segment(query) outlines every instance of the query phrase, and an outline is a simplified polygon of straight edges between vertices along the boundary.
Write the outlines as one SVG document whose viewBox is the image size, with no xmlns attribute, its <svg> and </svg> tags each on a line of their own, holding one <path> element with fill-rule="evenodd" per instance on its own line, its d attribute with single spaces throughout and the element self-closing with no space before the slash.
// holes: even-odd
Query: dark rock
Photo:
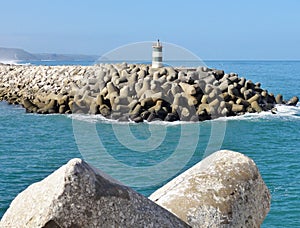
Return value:
<svg viewBox="0 0 300 228">
<path fill-rule="evenodd" d="M 287 105 L 296 106 L 299 100 L 300 99 L 296 96 L 293 97 L 286 103 Z"/>
</svg>

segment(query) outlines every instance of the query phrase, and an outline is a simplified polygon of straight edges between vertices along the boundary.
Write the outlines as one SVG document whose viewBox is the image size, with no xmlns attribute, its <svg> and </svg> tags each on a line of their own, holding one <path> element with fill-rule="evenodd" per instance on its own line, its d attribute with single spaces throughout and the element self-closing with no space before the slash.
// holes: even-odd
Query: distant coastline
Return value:
<svg viewBox="0 0 300 228">
<path fill-rule="evenodd" d="M 0 47 L 0 62 L 6 64 L 18 64 L 19 62 L 30 61 L 95 61 L 101 56 L 93 55 L 71 54 L 67 54 L 45 53 L 31 53 L 19 48 L 8 48 Z"/>
</svg>

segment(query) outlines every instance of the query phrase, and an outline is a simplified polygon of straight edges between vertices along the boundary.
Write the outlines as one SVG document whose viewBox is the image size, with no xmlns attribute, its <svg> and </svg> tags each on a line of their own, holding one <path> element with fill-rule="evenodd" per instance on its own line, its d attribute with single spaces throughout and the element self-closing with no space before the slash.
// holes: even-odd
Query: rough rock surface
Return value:
<svg viewBox="0 0 300 228">
<path fill-rule="evenodd" d="M 31 185 L 14 199 L 9 208 L 3 217 L 0 223 L 0 227 L 104 227 L 190 227 L 183 222 L 171 213 L 157 205 L 150 200 L 117 182 L 100 171 L 93 168 L 80 159 L 73 159 L 40 182 Z"/>
<path fill-rule="evenodd" d="M 222 150 L 214 153 L 203 160 L 156 191 L 149 198 L 173 213 L 193 227 L 260 227 L 270 208 L 270 194 L 253 160 L 239 153 L 226 150 Z"/>
<path fill-rule="evenodd" d="M 26 66 L 0 65 L 0 101 L 4 100 L 11 104 L 21 104 L 29 112 L 44 114 L 53 113 L 69 114 L 73 113 L 100 114 L 106 118 L 127 121 L 131 120 L 136 122 L 160 120 L 169 121 L 183 120 L 188 121 L 202 121 L 227 116 L 241 115 L 247 113 L 267 111 L 274 110 L 276 104 L 296 105 L 299 97 L 295 97 L 288 101 L 284 100 L 281 94 L 275 95 L 262 88 L 260 83 L 254 83 L 235 73 L 228 74 L 223 71 L 200 66 L 196 68 L 175 68 L 171 67 L 155 68 L 145 64 L 124 64 L 102 64 L 91 66 Z"/>
</svg>

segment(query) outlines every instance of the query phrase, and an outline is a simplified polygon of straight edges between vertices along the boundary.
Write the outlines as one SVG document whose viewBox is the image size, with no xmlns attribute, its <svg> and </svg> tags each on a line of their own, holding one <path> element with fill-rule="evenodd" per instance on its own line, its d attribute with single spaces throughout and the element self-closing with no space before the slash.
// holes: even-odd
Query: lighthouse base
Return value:
<svg viewBox="0 0 300 228">
<path fill-rule="evenodd" d="M 163 67 L 163 66 L 162 62 L 152 62 L 152 68 L 159 68 Z"/>
</svg>

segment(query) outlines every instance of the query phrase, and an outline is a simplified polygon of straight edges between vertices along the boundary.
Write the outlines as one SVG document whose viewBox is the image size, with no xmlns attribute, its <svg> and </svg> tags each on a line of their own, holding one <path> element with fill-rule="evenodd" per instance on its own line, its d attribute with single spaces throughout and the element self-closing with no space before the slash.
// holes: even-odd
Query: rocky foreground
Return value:
<svg viewBox="0 0 300 228">
<path fill-rule="evenodd" d="M 214 119 L 223 116 L 232 116 L 271 110 L 275 112 L 274 108 L 275 104 L 296 105 L 299 99 L 295 96 L 288 101 L 284 100 L 281 94 L 275 95 L 262 88 L 259 82 L 254 83 L 234 73 L 226 74 L 221 70 L 210 69 L 206 67 L 200 67 L 191 69 L 167 67 L 155 69 L 148 65 L 122 63 L 124 64 L 103 64 L 91 66 L 28 66 L 0 65 L 0 101 L 4 100 L 11 104 L 21 104 L 29 112 L 44 114 L 53 113 L 69 114 L 74 113 L 100 114 L 107 118 L 123 121 L 131 120 L 137 122 L 158 120 L 171 121 L 181 120 L 188 121 L 200 121 Z"/>
<path fill-rule="evenodd" d="M 270 208 L 270 194 L 253 160 L 237 152 L 223 150 L 216 152 L 203 160 L 156 191 L 148 199 L 120 183 L 99 170 L 92 167 L 80 159 L 73 159 L 43 180 L 30 186 L 18 195 L 13 201 L 0 222 L 0 227 L 115 227 L 252 227 L 260 227 Z"/>
</svg>

